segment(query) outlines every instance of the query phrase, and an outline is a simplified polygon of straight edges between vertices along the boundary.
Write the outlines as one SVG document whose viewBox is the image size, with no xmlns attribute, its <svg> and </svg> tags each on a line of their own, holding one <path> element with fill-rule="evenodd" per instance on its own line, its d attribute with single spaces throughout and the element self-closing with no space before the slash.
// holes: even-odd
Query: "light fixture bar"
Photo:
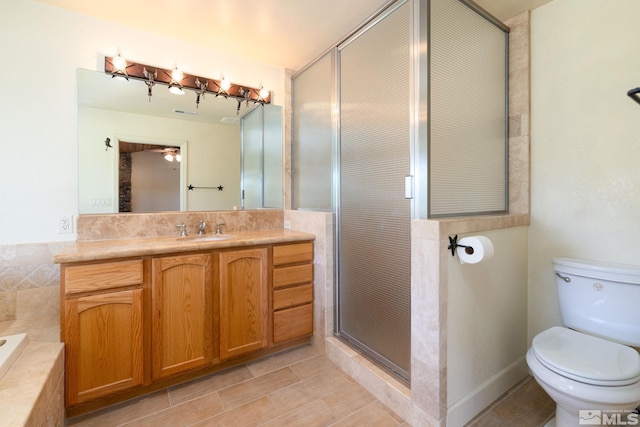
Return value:
<svg viewBox="0 0 640 427">
<path fill-rule="evenodd" d="M 234 98 L 240 101 L 269 104 L 271 100 L 271 94 L 263 98 L 260 94 L 261 88 L 253 88 L 242 85 L 231 84 L 229 88 L 223 95 L 212 88 L 221 88 L 221 81 L 205 77 L 191 75 L 184 73 L 181 84 L 184 89 L 190 89 L 196 91 L 203 91 L 203 87 L 196 82 L 208 81 L 208 85 L 203 92 Z M 149 81 L 144 72 L 145 68 L 148 73 L 153 73 L 155 78 L 154 83 L 169 86 L 172 82 L 171 76 L 173 70 L 165 69 L 148 65 L 127 61 L 127 73 L 129 78 L 144 81 Z M 105 73 L 113 75 L 118 74 L 114 66 L 112 57 L 105 57 L 104 69 Z"/>
</svg>

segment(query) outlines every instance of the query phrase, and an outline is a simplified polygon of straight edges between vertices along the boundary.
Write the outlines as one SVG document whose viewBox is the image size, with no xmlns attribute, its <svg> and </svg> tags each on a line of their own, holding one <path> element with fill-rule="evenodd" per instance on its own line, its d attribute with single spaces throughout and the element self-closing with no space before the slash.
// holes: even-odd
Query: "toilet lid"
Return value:
<svg viewBox="0 0 640 427">
<path fill-rule="evenodd" d="M 541 363 L 551 370 L 563 376 L 588 384 L 611 386 L 618 386 L 632 384 L 640 380 L 640 355 L 633 348 L 582 333 L 563 327 L 552 327 L 533 338 L 532 348 L 535 355 Z"/>
</svg>

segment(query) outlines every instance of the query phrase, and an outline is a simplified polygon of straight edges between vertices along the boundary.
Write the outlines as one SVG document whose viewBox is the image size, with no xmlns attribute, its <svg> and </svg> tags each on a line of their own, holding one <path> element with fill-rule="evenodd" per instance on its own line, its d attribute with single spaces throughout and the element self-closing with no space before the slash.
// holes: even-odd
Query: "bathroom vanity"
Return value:
<svg viewBox="0 0 640 427">
<path fill-rule="evenodd" d="M 75 415 L 225 368 L 306 342 L 313 331 L 313 234 L 285 230 L 238 232 L 228 237 L 190 238 L 162 237 L 83 242 L 77 243 L 54 257 L 61 270 L 61 340 L 66 344 L 66 405 L 69 415 Z"/>
</svg>

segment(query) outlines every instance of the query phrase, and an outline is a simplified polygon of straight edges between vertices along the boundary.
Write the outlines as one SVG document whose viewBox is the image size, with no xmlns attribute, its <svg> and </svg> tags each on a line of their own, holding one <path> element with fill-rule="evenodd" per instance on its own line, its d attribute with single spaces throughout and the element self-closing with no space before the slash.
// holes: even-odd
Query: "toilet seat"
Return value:
<svg viewBox="0 0 640 427">
<path fill-rule="evenodd" d="M 544 366 L 560 375 L 583 383 L 602 386 L 620 386 L 632 384 L 640 381 L 640 355 L 632 348 L 563 327 L 553 327 L 535 336 L 532 345 L 532 353 Z"/>
</svg>

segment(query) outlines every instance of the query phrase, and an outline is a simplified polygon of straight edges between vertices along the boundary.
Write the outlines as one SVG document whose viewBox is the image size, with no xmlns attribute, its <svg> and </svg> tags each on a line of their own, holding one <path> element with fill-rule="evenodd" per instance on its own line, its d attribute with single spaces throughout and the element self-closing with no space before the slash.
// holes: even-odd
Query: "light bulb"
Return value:
<svg viewBox="0 0 640 427">
<path fill-rule="evenodd" d="M 231 86 L 231 82 L 225 78 L 224 77 L 220 83 L 220 88 L 225 92 L 229 90 Z"/>
<path fill-rule="evenodd" d="M 263 86 L 260 90 L 259 95 L 261 99 L 266 100 L 266 99 L 270 94 L 268 90 L 265 88 Z"/>
<path fill-rule="evenodd" d="M 169 84 L 169 91 L 173 94 L 182 95 L 186 92 L 183 91 L 181 82 L 184 76 L 182 72 L 176 67 L 172 72 L 171 76 L 171 80 Z"/>
<path fill-rule="evenodd" d="M 183 78 L 184 77 L 182 71 L 181 71 L 177 68 L 175 68 L 172 72 L 172 79 L 179 83 Z"/>
<path fill-rule="evenodd" d="M 114 68 L 114 72 L 122 72 L 126 70 L 127 64 L 126 60 L 119 54 L 111 60 Z"/>
<path fill-rule="evenodd" d="M 181 162 L 181 155 L 179 154 L 178 153 L 175 157 L 175 158 L 177 162 Z"/>
<path fill-rule="evenodd" d="M 170 162 L 174 161 L 173 160 L 173 155 L 169 153 L 164 156 L 165 160 L 169 161 Z"/>
</svg>

